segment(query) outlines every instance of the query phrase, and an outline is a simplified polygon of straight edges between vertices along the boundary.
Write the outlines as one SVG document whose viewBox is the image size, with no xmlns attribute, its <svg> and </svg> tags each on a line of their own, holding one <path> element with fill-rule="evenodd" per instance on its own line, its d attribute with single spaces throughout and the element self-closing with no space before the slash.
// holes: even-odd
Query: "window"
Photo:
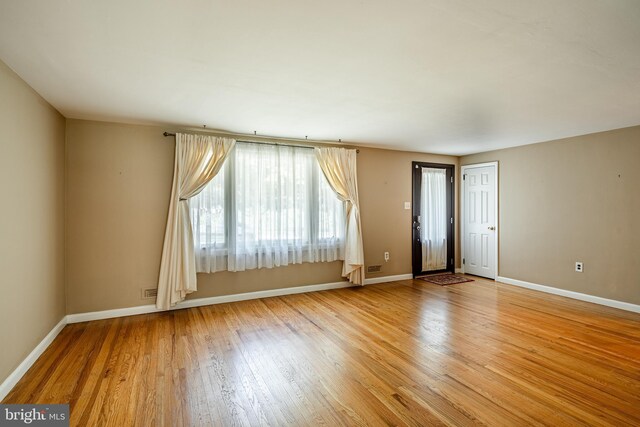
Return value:
<svg viewBox="0 0 640 427">
<path fill-rule="evenodd" d="M 333 261 L 343 258 L 345 227 L 344 203 L 339 200 L 327 182 L 316 160 L 313 150 L 305 148 L 247 143 L 239 142 L 216 177 L 196 196 L 189 201 L 196 253 L 196 267 L 198 272 L 233 271 L 287 265 L 291 263 Z"/>
</svg>

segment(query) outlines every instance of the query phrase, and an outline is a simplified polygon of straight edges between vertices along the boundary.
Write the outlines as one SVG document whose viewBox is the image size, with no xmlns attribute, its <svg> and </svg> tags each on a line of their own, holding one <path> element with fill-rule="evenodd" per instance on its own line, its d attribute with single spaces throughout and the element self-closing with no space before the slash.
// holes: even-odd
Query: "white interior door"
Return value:
<svg viewBox="0 0 640 427">
<path fill-rule="evenodd" d="M 485 164 L 474 166 L 463 167 L 463 201 L 464 205 L 463 222 L 463 266 L 465 273 L 495 279 L 497 271 L 497 214 L 496 209 L 497 185 L 497 164 Z"/>
</svg>

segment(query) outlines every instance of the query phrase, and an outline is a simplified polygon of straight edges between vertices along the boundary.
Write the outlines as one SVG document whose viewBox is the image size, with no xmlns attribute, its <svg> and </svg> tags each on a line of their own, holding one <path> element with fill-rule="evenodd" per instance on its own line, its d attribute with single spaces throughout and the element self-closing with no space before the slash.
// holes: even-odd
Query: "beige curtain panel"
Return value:
<svg viewBox="0 0 640 427">
<path fill-rule="evenodd" d="M 362 285 L 364 281 L 364 256 L 357 182 L 356 159 L 356 150 L 349 150 L 342 148 L 329 147 L 331 148 L 315 148 L 315 154 L 321 168 L 331 187 L 342 201 L 346 202 L 346 225 L 344 259 L 342 276 L 347 278 L 351 283 Z"/>
<path fill-rule="evenodd" d="M 184 299 L 187 294 L 197 290 L 194 247 L 188 200 L 199 193 L 217 174 L 235 144 L 233 139 L 202 135 L 181 134 L 177 132 L 176 141 L 173 182 L 162 256 L 156 304 L 158 309 L 167 309 Z"/>
</svg>

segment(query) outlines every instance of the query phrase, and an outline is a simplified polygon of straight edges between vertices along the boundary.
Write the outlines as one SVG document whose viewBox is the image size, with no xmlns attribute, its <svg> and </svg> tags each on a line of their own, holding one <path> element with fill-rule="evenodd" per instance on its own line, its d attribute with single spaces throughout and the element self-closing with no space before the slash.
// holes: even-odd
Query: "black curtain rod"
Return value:
<svg viewBox="0 0 640 427">
<path fill-rule="evenodd" d="M 315 148 L 315 146 L 301 145 L 290 144 L 284 143 L 273 143 L 257 141 L 250 141 L 238 139 L 236 141 L 238 142 L 258 144 L 277 146 L 289 146 L 293 147 L 311 149 Z M 164 137 L 174 136 L 175 138 L 176 134 L 174 133 L 164 132 L 163 135 Z M 359 149 L 356 149 L 356 153 L 360 153 Z"/>
</svg>

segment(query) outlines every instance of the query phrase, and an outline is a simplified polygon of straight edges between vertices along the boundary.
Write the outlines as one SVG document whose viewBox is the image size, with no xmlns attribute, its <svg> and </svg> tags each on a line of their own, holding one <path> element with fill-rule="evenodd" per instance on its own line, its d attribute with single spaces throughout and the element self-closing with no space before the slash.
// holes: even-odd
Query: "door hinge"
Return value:
<svg viewBox="0 0 640 427">
<path fill-rule="evenodd" d="M 451 183 L 453 183 L 453 177 L 451 177 L 450 180 Z"/>
<path fill-rule="evenodd" d="M 453 224 L 453 217 L 450 218 L 450 223 Z"/>
<path fill-rule="evenodd" d="M 465 259 L 464 257 L 462 261 L 463 265 L 465 264 Z"/>
<path fill-rule="evenodd" d="M 466 179 L 467 174 L 463 174 L 463 180 L 467 180 Z"/>
<path fill-rule="evenodd" d="M 453 265 L 454 261 L 452 257 L 450 260 L 451 265 Z"/>
</svg>

